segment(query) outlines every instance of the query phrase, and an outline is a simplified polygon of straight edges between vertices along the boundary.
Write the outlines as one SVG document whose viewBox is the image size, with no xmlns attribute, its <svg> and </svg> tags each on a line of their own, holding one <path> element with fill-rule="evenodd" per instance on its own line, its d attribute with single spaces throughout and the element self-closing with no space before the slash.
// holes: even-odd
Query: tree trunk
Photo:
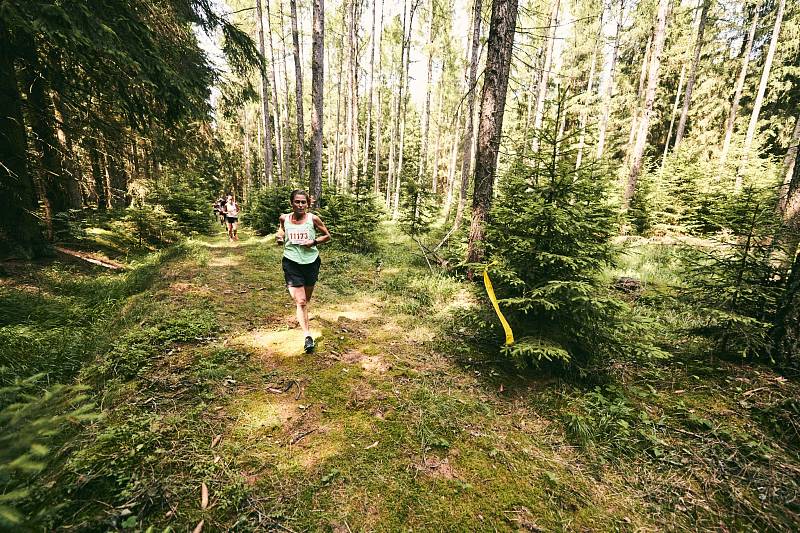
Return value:
<svg viewBox="0 0 800 533">
<path fill-rule="evenodd" d="M 275 110 L 274 117 L 274 127 L 278 160 L 278 172 L 281 183 L 287 183 L 286 172 L 286 167 L 284 159 L 284 152 L 285 142 L 283 132 L 283 122 L 286 120 L 282 116 L 282 108 L 278 94 L 275 57 L 272 36 L 271 23 L 270 0 L 266 0 L 267 32 L 271 63 L 270 70 L 270 80 L 273 89 L 272 94 L 272 104 Z"/>
<path fill-rule="evenodd" d="M 608 123 L 610 116 L 614 85 L 614 76 L 618 55 L 623 14 L 623 10 L 621 5 L 620 14 L 616 26 L 612 56 L 608 70 L 607 84 L 604 97 L 603 108 L 598 129 L 598 140 L 596 148 L 596 158 L 599 159 L 603 156 L 605 144 L 606 132 Z"/>
<path fill-rule="evenodd" d="M 642 62 L 638 88 L 635 105 L 631 118 L 630 130 L 628 142 L 626 146 L 625 166 L 631 165 L 630 164 L 635 147 L 635 142 L 639 124 L 639 116 L 643 102 L 643 97 L 645 89 L 645 82 L 647 78 L 648 66 L 650 58 L 653 40 L 652 33 L 648 38 Z"/>
<path fill-rule="evenodd" d="M 368 171 L 368 166 L 371 135 L 372 117 L 372 113 L 374 97 L 374 62 L 377 42 L 376 27 L 377 18 L 376 16 L 377 4 L 373 2 L 372 19 L 372 31 L 371 35 L 372 43 L 370 61 L 368 98 L 366 124 L 364 140 L 364 150 L 362 174 L 366 178 Z"/>
<path fill-rule="evenodd" d="M 683 107 L 676 132 L 676 136 L 673 150 L 677 151 L 684 134 L 691 104 L 693 89 L 701 56 L 704 34 L 708 10 L 712 0 L 703 0 L 702 11 L 701 11 L 696 42 L 692 64 L 689 76 L 687 81 Z"/>
<path fill-rule="evenodd" d="M 753 17 L 746 41 L 742 57 L 742 64 L 735 88 L 734 94 L 726 123 L 726 126 L 723 143 L 721 150 L 718 168 L 720 173 L 724 170 L 736 119 L 739 103 L 746 78 L 753 43 L 755 34 L 759 20 L 761 1 L 756 4 L 753 13 Z"/>
<path fill-rule="evenodd" d="M 796 366 L 800 355 L 800 254 L 795 254 L 788 278 L 787 283 L 779 302 L 771 333 L 771 354 L 772 358 L 783 363 L 789 363 Z"/>
<path fill-rule="evenodd" d="M 598 27 L 594 45 L 592 51 L 590 70 L 587 83 L 587 88 L 583 100 L 583 106 L 580 117 L 579 129 L 580 131 L 578 149 L 575 168 L 576 170 L 580 168 L 582 161 L 585 142 L 585 132 L 588 119 L 589 109 L 591 103 L 593 86 L 596 69 L 596 58 L 602 33 L 605 10 L 603 6 L 598 24 Z"/>
<path fill-rule="evenodd" d="M 273 168 L 272 137 L 270 124 L 269 95 L 269 83 L 268 78 L 265 52 L 263 18 L 262 5 L 261 0 L 256 0 L 256 13 L 258 26 L 259 42 L 259 50 L 260 56 L 263 62 L 261 74 L 261 79 L 262 117 L 264 132 L 263 146 L 264 168 L 264 178 L 263 185 L 272 187 L 273 181 Z"/>
<path fill-rule="evenodd" d="M 463 139 L 463 150 L 461 170 L 461 184 L 458 204 L 454 223 L 453 231 L 457 231 L 461 224 L 469 190 L 469 175 L 472 162 L 473 133 L 474 131 L 475 99 L 480 38 L 482 17 L 481 18 L 482 0 L 474 0 L 470 59 L 469 74 L 467 85 L 467 114 L 465 118 L 465 131 Z"/>
<path fill-rule="evenodd" d="M 14 67 L 14 49 L 9 32 L 0 16 L 0 163 L 0 234 L 0 255 L 20 254 L 26 257 L 42 256 L 46 251 L 46 244 L 37 221 L 37 204 L 34 183 L 28 168 L 27 155 L 27 135 L 22 106 L 22 100 Z"/>
<path fill-rule="evenodd" d="M 384 22 L 384 2 L 381 0 L 381 13 L 380 30 L 378 36 L 377 48 L 378 60 L 378 84 L 379 88 L 377 94 L 376 110 L 377 114 L 375 130 L 375 152 L 374 175 L 374 191 L 376 195 L 380 195 L 380 170 L 382 130 L 382 103 L 380 89 L 382 82 L 382 38 Z"/>
<path fill-rule="evenodd" d="M 348 138 L 348 179 L 347 183 L 351 190 L 356 189 L 358 178 L 359 156 L 358 111 L 358 75 L 359 71 L 358 56 L 358 23 L 360 15 L 361 0 L 351 0 L 350 45 L 350 51 L 349 56 L 350 60 L 349 83 L 349 104 L 350 114 Z"/>
<path fill-rule="evenodd" d="M 59 142 L 62 162 L 62 167 L 65 171 L 63 178 L 66 182 L 66 188 L 68 192 L 69 204 L 70 209 L 80 209 L 83 207 L 82 180 L 80 168 L 74 156 L 75 152 L 73 146 L 72 137 L 69 131 L 67 112 L 60 96 L 56 91 L 52 95 L 54 107 L 57 137 Z"/>
<path fill-rule="evenodd" d="M 293 48 L 296 81 L 295 86 L 296 90 L 295 92 L 297 115 L 298 158 L 298 179 L 303 181 L 305 174 L 305 135 L 304 128 L 302 74 L 300 56 L 301 58 L 297 20 L 297 15 L 296 0 L 290 0 Z"/>
<path fill-rule="evenodd" d="M 339 56 L 339 65 L 337 81 L 337 109 L 335 135 L 334 150 L 334 159 L 333 163 L 334 169 L 334 183 L 337 190 L 341 181 L 340 176 L 340 154 L 339 156 L 340 146 L 341 117 L 342 89 L 343 91 L 342 73 L 344 62 L 344 31 L 342 31 L 340 39 Z"/>
<path fill-rule="evenodd" d="M 279 5 L 280 29 L 281 37 L 282 65 L 284 85 L 282 92 L 284 97 L 283 100 L 284 116 L 286 117 L 285 123 L 286 135 L 284 138 L 287 148 L 284 153 L 285 160 L 289 158 L 289 152 L 294 153 L 296 157 L 299 157 L 295 143 L 285 137 L 290 135 L 291 112 L 290 93 L 289 89 L 290 85 L 287 66 L 288 58 L 291 54 L 286 45 L 286 33 L 284 22 L 285 18 L 283 8 L 283 0 L 279 0 L 278 7 Z M 301 175 L 296 177 L 298 180 L 302 179 Z"/>
<path fill-rule="evenodd" d="M 623 201 L 623 209 L 626 211 L 635 192 L 637 181 L 640 174 L 643 161 L 645 146 L 649 130 L 649 124 L 653 109 L 659 79 L 660 57 L 663 51 L 666 33 L 667 15 L 670 0 L 659 0 L 657 16 L 657 22 L 654 35 L 652 52 L 649 67 L 647 87 L 644 104 L 639 122 L 639 126 L 631 159 L 631 166 L 624 192 Z"/>
<path fill-rule="evenodd" d="M 800 168 L 798 168 L 798 160 L 800 153 L 798 146 L 800 143 L 800 113 L 796 118 L 796 120 L 790 144 L 783 162 L 783 167 L 784 179 L 780 191 L 777 208 L 780 215 L 786 224 L 790 226 L 796 230 L 800 230 Z"/>
<path fill-rule="evenodd" d="M 322 194 L 322 162 L 323 140 L 323 119 L 324 47 L 324 0 L 314 0 L 313 9 L 312 65 L 312 114 L 311 118 L 312 140 L 312 165 L 310 181 L 310 193 L 314 199 L 314 204 L 318 207 Z"/>
<path fill-rule="evenodd" d="M 106 178 L 101 166 L 102 156 L 99 150 L 97 139 L 98 133 L 90 133 L 85 138 L 86 150 L 89 156 L 91 169 L 94 185 L 94 190 L 96 197 L 98 210 L 103 212 L 107 210 L 109 206 L 108 203 Z"/>
<path fill-rule="evenodd" d="M 543 68 L 538 87 L 533 125 L 532 153 L 535 155 L 539 149 L 539 145 L 538 132 L 541 128 L 544 114 L 544 107 L 546 100 L 547 88 L 552 60 L 553 50 L 556 30 L 558 26 L 558 20 L 560 5 L 560 0 L 553 0 L 552 12 L 549 19 L 549 28 Z"/>
<path fill-rule="evenodd" d="M 681 68 L 678 85 L 672 110 L 671 115 L 670 123 L 663 150 L 662 157 L 661 168 L 664 168 L 669 150 L 671 138 L 678 106 L 679 104 L 682 91 L 685 74 L 685 63 Z"/>
<path fill-rule="evenodd" d="M 422 122 L 422 134 L 421 151 L 418 169 L 418 181 L 422 184 L 422 178 L 427 172 L 428 145 L 429 139 L 431 92 L 431 84 L 433 64 L 433 54 L 435 37 L 434 34 L 434 26 L 435 4 L 434 0 L 430 0 L 430 20 L 428 32 L 428 38 L 429 42 L 428 49 L 427 68 L 426 97 Z"/>
<path fill-rule="evenodd" d="M 485 225 L 491 204 L 496 161 L 501 136 L 505 103 L 517 15 L 517 0 L 494 0 L 493 4 L 487 50 L 487 58 L 482 96 L 475 169 L 475 189 L 473 197 L 472 218 L 466 259 L 468 263 L 480 262 L 483 258 Z"/>
<path fill-rule="evenodd" d="M 737 193 L 741 190 L 743 178 L 743 172 L 746 167 L 762 104 L 767 85 L 772 64 L 777 46 L 786 0 L 779 0 L 776 18 L 768 51 L 765 61 L 759 86 L 747 131 L 744 144 L 742 161 L 738 168 L 733 192 Z"/>
</svg>

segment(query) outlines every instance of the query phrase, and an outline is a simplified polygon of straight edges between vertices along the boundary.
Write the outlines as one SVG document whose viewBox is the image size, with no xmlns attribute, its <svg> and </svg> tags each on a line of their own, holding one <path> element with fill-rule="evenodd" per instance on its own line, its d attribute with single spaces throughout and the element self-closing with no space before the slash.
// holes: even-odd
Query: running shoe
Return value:
<svg viewBox="0 0 800 533">
<path fill-rule="evenodd" d="M 314 351 L 315 345 L 313 338 L 310 336 L 306 336 L 305 339 L 304 345 L 304 349 L 305 353 L 311 353 Z"/>
</svg>

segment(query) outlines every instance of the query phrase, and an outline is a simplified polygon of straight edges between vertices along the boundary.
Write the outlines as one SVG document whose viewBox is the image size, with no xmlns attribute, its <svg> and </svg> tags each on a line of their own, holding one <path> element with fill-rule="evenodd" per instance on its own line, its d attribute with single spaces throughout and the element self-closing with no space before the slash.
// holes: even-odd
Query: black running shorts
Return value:
<svg viewBox="0 0 800 533">
<path fill-rule="evenodd" d="M 314 286 L 318 279 L 321 262 L 320 256 L 311 264 L 300 264 L 284 257 L 282 263 L 286 285 L 291 287 Z"/>
<path fill-rule="evenodd" d="M 238 221 L 238 217 L 226 216 L 226 221 L 229 223 L 237 223 Z"/>
</svg>

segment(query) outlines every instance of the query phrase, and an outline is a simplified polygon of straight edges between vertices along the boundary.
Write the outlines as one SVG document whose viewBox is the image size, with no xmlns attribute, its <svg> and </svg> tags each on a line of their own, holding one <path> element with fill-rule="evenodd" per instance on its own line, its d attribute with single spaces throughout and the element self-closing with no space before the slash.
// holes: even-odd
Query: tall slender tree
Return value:
<svg viewBox="0 0 800 533">
<path fill-rule="evenodd" d="M 660 60 L 663 50 L 666 36 L 667 18 L 669 6 L 669 0 L 659 0 L 655 27 L 647 80 L 647 88 L 638 126 L 634 147 L 631 156 L 631 165 L 623 195 L 623 209 L 627 210 L 636 189 L 637 181 L 641 172 L 646 142 L 649 132 L 650 121 L 653 110 L 659 78 Z"/>
<path fill-rule="evenodd" d="M 675 140 L 673 148 L 676 152 L 683 138 L 687 122 L 692 99 L 692 95 L 698 68 L 700 62 L 707 16 L 711 0 L 701 0 L 702 5 L 696 39 L 694 54 L 690 71 L 686 85 L 683 107 L 676 132 Z"/>
<path fill-rule="evenodd" d="M 463 143 L 461 173 L 461 184 L 458 204 L 453 227 L 457 231 L 461 223 L 469 191 L 469 178 L 472 161 L 473 134 L 474 130 L 475 98 L 476 91 L 479 50 L 482 16 L 481 18 L 482 4 L 481 0 L 474 0 L 470 59 L 467 86 L 467 111 L 465 115 L 465 125 Z"/>
<path fill-rule="evenodd" d="M 467 255 L 467 262 L 474 263 L 483 260 L 485 225 L 493 195 L 494 176 L 502 129 L 506 96 L 515 31 L 518 6 L 516 0 L 493 0 L 488 42 L 485 78 L 482 95 L 474 180 L 475 184 L 472 209 L 472 219 L 469 236 Z"/>
<path fill-rule="evenodd" d="M 262 62 L 261 69 L 261 87 L 262 109 L 262 119 L 264 131 L 263 153 L 264 165 L 264 172 L 263 185 L 269 186 L 273 186 L 273 163 L 272 140 L 271 128 L 269 123 L 271 119 L 270 115 L 268 70 L 265 52 L 263 16 L 261 0 L 256 0 L 256 10 L 260 57 Z"/>
<path fill-rule="evenodd" d="M 757 93 L 755 98 L 747 131 L 744 142 L 742 162 L 739 165 L 734 185 L 734 192 L 738 193 L 741 189 L 743 181 L 743 172 L 746 166 L 748 159 L 758 121 L 761 108 L 766 90 L 773 61 L 779 38 L 786 0 L 779 0 L 776 16 L 769 47 L 765 60 Z"/>
<path fill-rule="evenodd" d="M 314 0 L 312 22 L 313 26 L 312 41 L 312 112 L 311 119 L 312 139 L 310 189 L 311 193 L 315 200 L 315 204 L 318 205 L 322 196 L 322 169 L 323 133 L 324 55 L 324 0 Z"/>
<path fill-rule="evenodd" d="M 545 45 L 545 55 L 536 95 L 536 101 L 533 124 L 532 153 L 537 154 L 539 147 L 538 131 L 541 129 L 544 116 L 544 109 L 547 93 L 547 87 L 549 82 L 556 32 L 558 24 L 560 5 L 560 0 L 553 0 L 552 6 L 552 10 L 547 28 L 547 41 Z"/>
<path fill-rule="evenodd" d="M 752 18 L 746 40 L 742 55 L 742 63 L 737 80 L 727 119 L 723 142 L 720 154 L 718 167 L 720 172 L 724 170 L 736 119 L 738 111 L 739 103 L 743 90 L 747 74 L 754 38 L 759 20 L 760 9 L 762 0 L 758 0 L 752 11 Z"/>
<path fill-rule="evenodd" d="M 290 0 L 293 48 L 295 71 L 295 94 L 297 114 L 298 166 L 298 176 L 302 177 L 305 176 L 305 136 L 303 106 L 303 84 L 300 47 L 297 18 L 297 11 L 296 0 Z"/>
</svg>

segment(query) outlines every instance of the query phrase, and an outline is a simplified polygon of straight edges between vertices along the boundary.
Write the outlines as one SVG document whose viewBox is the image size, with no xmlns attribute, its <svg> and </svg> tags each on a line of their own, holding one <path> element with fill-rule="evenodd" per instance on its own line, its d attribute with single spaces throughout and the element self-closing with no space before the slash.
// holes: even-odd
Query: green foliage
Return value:
<svg viewBox="0 0 800 533">
<path fill-rule="evenodd" d="M 163 245 L 177 241 L 180 237 L 177 223 L 165 210 L 162 205 L 142 205 L 140 206 L 132 206 L 127 209 L 121 219 L 111 222 L 110 226 L 117 232 L 134 236 L 140 246 L 145 244 L 156 245 Z"/>
<path fill-rule="evenodd" d="M 24 523 L 23 515 L 16 507 L 30 495 L 29 487 L 35 475 L 44 469 L 53 456 L 50 444 L 67 432 L 70 426 L 95 419 L 94 407 L 88 402 L 87 387 L 78 385 L 68 386 L 59 384 L 46 386 L 44 373 L 25 378 L 18 378 L 10 385 L 0 388 L 0 529 L 18 527 Z M 0 368 L 0 373 L 5 373 L 8 369 Z"/>
<path fill-rule="evenodd" d="M 292 211 L 290 200 L 291 187 L 285 186 L 276 186 L 276 187 L 260 189 L 251 194 L 247 204 L 243 209 L 241 218 L 242 222 L 253 228 L 259 234 L 269 234 L 277 231 L 279 215 Z"/>
<path fill-rule="evenodd" d="M 597 278 L 602 270 L 614 261 L 615 250 L 610 241 L 616 230 L 614 211 L 606 201 L 605 183 L 609 180 L 598 166 L 589 165 L 576 172 L 574 160 L 568 150 L 558 155 L 551 145 L 556 142 L 554 134 L 543 131 L 541 137 L 544 147 L 539 160 L 530 165 L 519 159 L 503 181 L 500 197 L 494 201 L 486 234 L 490 274 L 504 310 L 510 310 L 509 317 L 519 342 L 504 348 L 504 353 L 522 367 L 548 361 L 584 368 L 623 354 L 660 354 L 648 345 L 638 322 L 634 320 L 627 305 L 611 295 Z"/>
<path fill-rule="evenodd" d="M 208 234 L 214 226 L 211 207 L 212 199 L 207 192 L 185 185 L 176 185 L 169 188 L 161 190 L 151 198 L 151 203 L 160 204 L 174 222 L 180 232 L 186 235 L 199 234 Z"/>
<path fill-rule="evenodd" d="M 423 186 L 415 179 L 403 182 L 403 193 L 401 196 L 401 208 L 400 227 L 407 234 L 411 236 L 417 236 L 428 232 L 436 212 L 432 194 L 427 188 Z"/>
<path fill-rule="evenodd" d="M 714 221 L 722 230 L 707 247 L 688 247 L 684 253 L 686 288 L 684 295 L 688 302 L 702 310 L 706 323 L 698 330 L 716 341 L 718 351 L 743 357 L 759 355 L 767 350 L 768 332 L 783 285 L 783 268 L 773 259 L 782 252 L 779 245 L 783 229 L 773 208 L 776 202 L 774 190 L 747 188 L 738 195 L 731 196 L 724 201 Z"/>
<path fill-rule="evenodd" d="M 344 193 L 326 195 L 323 207 L 319 211 L 319 215 L 332 235 L 332 242 L 335 246 L 350 251 L 364 254 L 376 251 L 378 247 L 377 237 L 380 224 L 380 212 L 377 207 L 376 199 L 372 195 L 360 197 Z"/>
</svg>

